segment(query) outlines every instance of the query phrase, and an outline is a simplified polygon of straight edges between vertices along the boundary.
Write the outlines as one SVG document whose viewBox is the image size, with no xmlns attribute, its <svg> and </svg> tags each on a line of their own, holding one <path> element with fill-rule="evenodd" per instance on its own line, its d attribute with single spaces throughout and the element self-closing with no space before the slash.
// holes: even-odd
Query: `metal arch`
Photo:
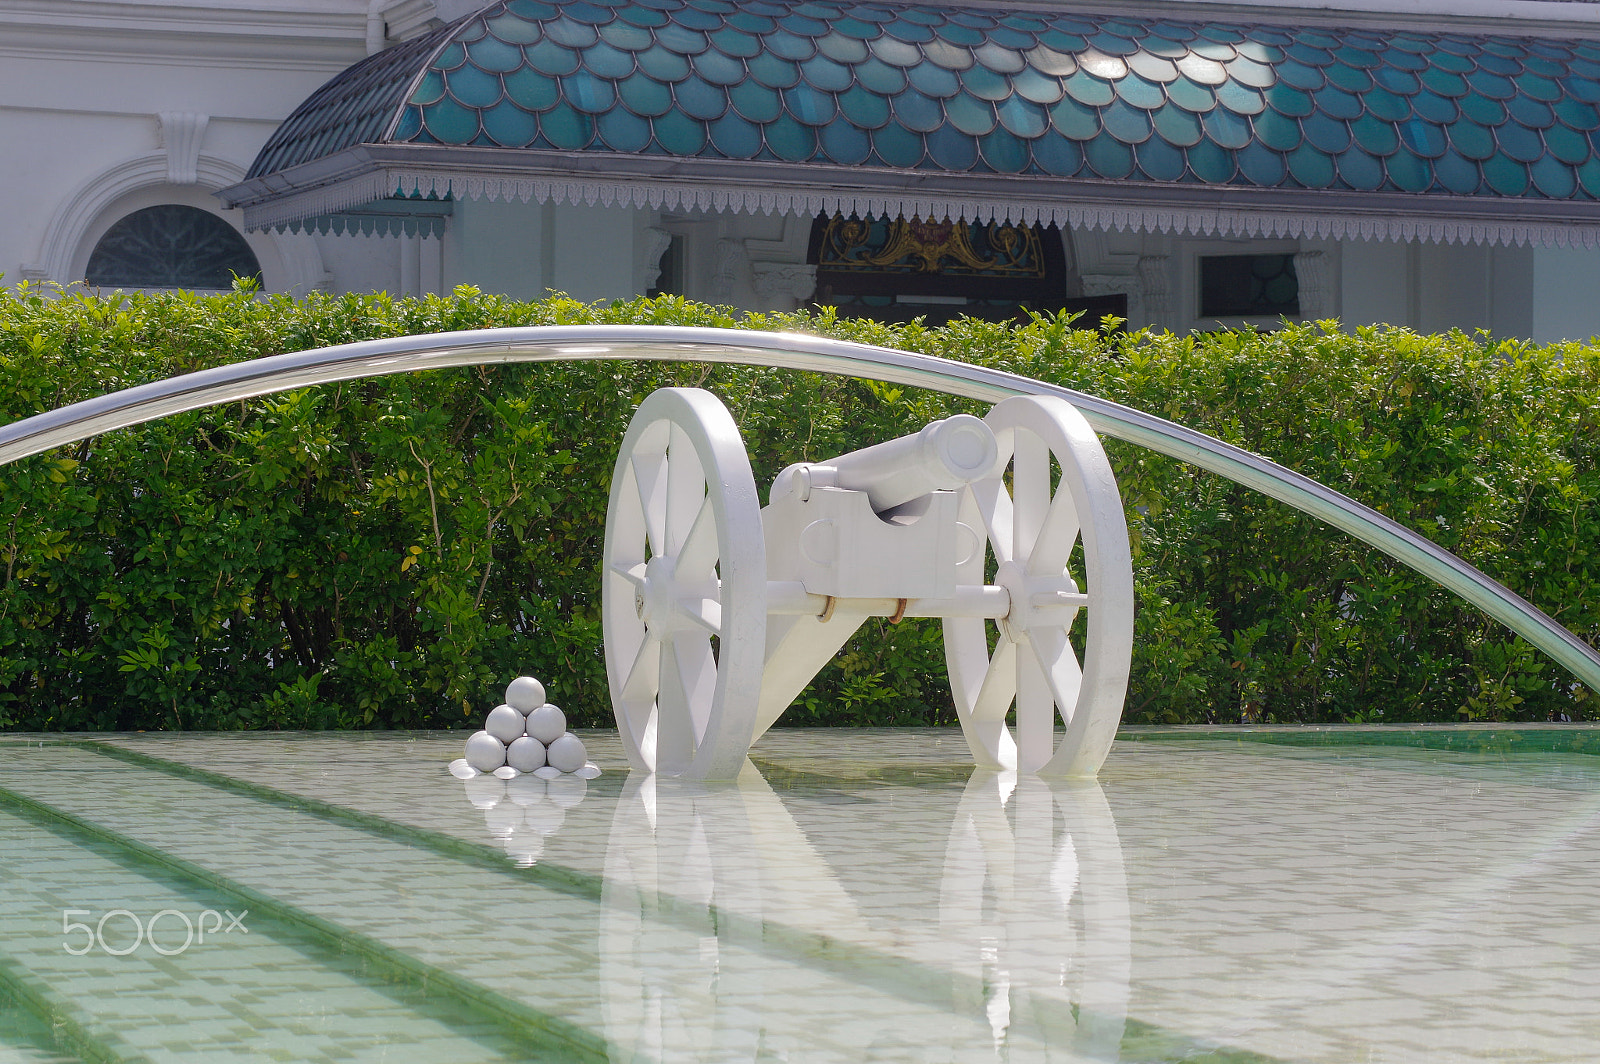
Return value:
<svg viewBox="0 0 1600 1064">
<path fill-rule="evenodd" d="M 1342 530 L 1453 591 L 1548 654 L 1589 687 L 1600 692 L 1600 655 L 1538 608 L 1459 557 L 1361 503 L 1274 462 L 1184 426 L 1085 393 L 993 369 L 940 358 L 809 335 L 666 326 L 602 325 L 509 328 L 389 338 L 276 356 L 220 367 L 111 393 L 0 427 L 0 465 L 98 434 L 194 409 L 323 383 L 433 369 L 516 362 L 641 359 L 764 366 L 877 379 L 993 403 L 1014 395 L 1058 395 L 1080 409 L 1096 430 L 1222 475 Z"/>
</svg>

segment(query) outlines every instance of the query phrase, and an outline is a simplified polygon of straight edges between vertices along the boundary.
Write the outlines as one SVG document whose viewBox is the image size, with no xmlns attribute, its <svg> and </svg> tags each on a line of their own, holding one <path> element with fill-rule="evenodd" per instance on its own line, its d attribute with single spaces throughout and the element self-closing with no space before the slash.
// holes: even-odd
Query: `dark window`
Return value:
<svg viewBox="0 0 1600 1064">
<path fill-rule="evenodd" d="M 656 284 L 645 293 L 647 298 L 654 298 L 668 294 L 682 294 L 684 282 L 684 239 L 681 235 L 673 234 L 659 261 L 660 270 Z"/>
<path fill-rule="evenodd" d="M 1298 285 L 1292 254 L 1209 256 L 1200 258 L 1200 316 L 1204 318 L 1235 317 L 1295 317 L 1299 315 Z"/>
<path fill-rule="evenodd" d="M 231 289 L 234 277 L 260 277 L 260 264 L 242 236 L 221 218 L 197 208 L 173 203 L 139 209 L 117 221 L 98 242 L 89 260 L 86 281 L 93 286 L 140 288 Z"/>
</svg>

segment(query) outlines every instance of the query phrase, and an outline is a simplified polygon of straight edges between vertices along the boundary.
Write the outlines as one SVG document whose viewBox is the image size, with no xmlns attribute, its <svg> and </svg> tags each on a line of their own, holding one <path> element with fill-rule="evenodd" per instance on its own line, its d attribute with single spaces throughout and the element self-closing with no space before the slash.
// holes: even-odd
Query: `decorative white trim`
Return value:
<svg viewBox="0 0 1600 1064">
<path fill-rule="evenodd" d="M 649 225 L 642 230 L 636 249 L 634 268 L 634 290 L 639 293 L 647 292 L 655 286 L 662 272 L 662 257 L 671 244 L 672 234 L 667 230 Z"/>
<path fill-rule="evenodd" d="M 1096 297 L 1121 294 L 1130 296 L 1130 301 L 1137 282 L 1133 277 L 1128 275 L 1105 273 L 1092 273 L 1079 276 L 1084 297 Z"/>
<path fill-rule="evenodd" d="M 1137 296 L 1138 317 L 1129 323 L 1136 328 L 1146 325 L 1165 325 L 1169 316 L 1169 294 L 1168 271 L 1169 257 L 1164 255 L 1148 255 L 1139 258 L 1136 265 L 1138 282 Z M 1135 317 L 1130 307 L 1130 318 Z"/>
<path fill-rule="evenodd" d="M 754 291 L 761 301 L 764 309 L 795 310 L 809 300 L 815 294 L 817 266 L 809 264 L 759 261 L 751 263 Z M 778 306 L 780 300 L 788 301 L 788 306 Z"/>
<path fill-rule="evenodd" d="M 210 116 L 204 113 L 185 111 L 163 111 L 158 114 L 159 130 L 159 144 L 164 148 L 167 158 L 167 182 L 174 185 L 190 185 L 198 183 L 198 164 L 201 146 Z"/>
<path fill-rule="evenodd" d="M 1300 251 L 1292 257 L 1298 285 L 1299 318 L 1313 321 L 1335 316 L 1336 312 L 1331 285 L 1333 279 L 1328 255 L 1322 250 Z"/>
<path fill-rule="evenodd" d="M 731 238 L 717 240 L 715 247 L 717 267 L 711 281 L 711 290 L 714 301 L 725 304 L 732 303 L 736 296 L 738 288 L 749 282 L 751 271 L 750 261 L 743 240 Z"/>
<path fill-rule="evenodd" d="M 766 184 L 753 183 L 767 170 L 698 161 L 674 161 L 671 174 L 616 175 L 615 168 L 638 160 L 560 158 L 576 165 L 572 172 L 528 175 L 452 169 L 450 162 L 385 147 L 384 153 L 415 156 L 420 166 L 386 165 L 371 148 L 305 165 L 308 187 L 295 191 L 296 178 L 278 173 L 226 191 L 225 199 L 244 208 L 247 229 L 271 228 L 311 215 L 332 213 L 393 195 L 496 199 L 689 211 L 814 216 L 833 213 L 958 219 L 980 223 L 1051 224 L 1074 231 L 1113 230 L 1234 238 L 1414 241 L 1594 248 L 1600 241 L 1600 215 L 1592 216 L 1592 205 L 1558 202 L 1536 203 L 1369 194 L 1217 189 L 1190 186 L 1165 190 L 1105 183 L 1009 182 L 972 175 L 947 191 L 893 188 L 886 183 L 925 177 L 953 181 L 965 175 L 932 175 L 795 167 Z M 474 154 L 454 160 L 455 167 L 488 158 L 489 149 L 461 149 Z M 610 174 L 587 174 L 576 166 L 612 165 Z M 855 188 L 841 184 L 858 176 Z"/>
</svg>

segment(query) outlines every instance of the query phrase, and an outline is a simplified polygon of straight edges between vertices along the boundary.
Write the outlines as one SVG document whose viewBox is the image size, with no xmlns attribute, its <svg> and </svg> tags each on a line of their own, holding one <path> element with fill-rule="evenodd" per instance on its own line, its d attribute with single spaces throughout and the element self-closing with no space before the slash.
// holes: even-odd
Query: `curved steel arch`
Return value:
<svg viewBox="0 0 1600 1064">
<path fill-rule="evenodd" d="M 1080 409 L 1095 429 L 1227 477 L 1344 531 L 1456 593 L 1551 656 L 1590 688 L 1600 692 L 1600 655 L 1535 606 L 1462 559 L 1376 511 L 1290 469 L 1205 434 L 1110 401 L 1015 374 L 935 357 L 808 335 L 664 326 L 602 325 L 509 328 L 390 338 L 269 357 L 207 370 L 104 395 L 0 427 L 0 465 L 97 434 L 194 409 L 317 384 L 414 371 L 513 362 L 640 359 L 754 365 L 877 379 L 989 402 L 1024 394 L 1061 396 Z"/>
</svg>

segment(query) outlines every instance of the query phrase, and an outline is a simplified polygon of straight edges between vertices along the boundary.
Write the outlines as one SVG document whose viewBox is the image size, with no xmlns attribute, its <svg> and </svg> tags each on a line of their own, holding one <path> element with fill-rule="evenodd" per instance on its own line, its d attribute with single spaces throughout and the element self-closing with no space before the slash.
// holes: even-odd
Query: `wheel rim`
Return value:
<svg viewBox="0 0 1600 1064">
<path fill-rule="evenodd" d="M 765 640 L 765 559 L 758 498 L 744 445 L 727 409 L 711 393 L 698 389 L 661 389 L 641 403 L 624 438 L 613 474 L 605 533 L 602 609 L 605 652 L 613 709 L 631 763 L 644 771 L 701 778 L 730 778 L 738 774 L 752 740 Z"/>
<path fill-rule="evenodd" d="M 1072 405 L 1053 397 L 1018 397 L 997 404 L 986 418 L 1012 476 L 1009 489 L 1004 474 L 973 483 L 963 494 L 960 519 L 988 543 L 957 566 L 960 584 L 984 584 L 991 576 L 1011 594 L 1011 613 L 993 627 L 982 619 L 956 618 L 945 620 L 947 662 L 959 720 L 978 764 L 1050 775 L 1094 775 L 1108 752 L 1122 712 L 1131 655 L 1133 604 L 1131 565 L 1124 514 L 1110 465 L 1092 429 Z M 1085 635 L 1078 647 L 1069 636 L 1080 608 L 1086 611 Z M 1082 544 L 1081 570 L 1067 571 L 1077 544 Z M 1016 705 L 1016 728 L 1007 727 L 1006 715 Z"/>
</svg>

